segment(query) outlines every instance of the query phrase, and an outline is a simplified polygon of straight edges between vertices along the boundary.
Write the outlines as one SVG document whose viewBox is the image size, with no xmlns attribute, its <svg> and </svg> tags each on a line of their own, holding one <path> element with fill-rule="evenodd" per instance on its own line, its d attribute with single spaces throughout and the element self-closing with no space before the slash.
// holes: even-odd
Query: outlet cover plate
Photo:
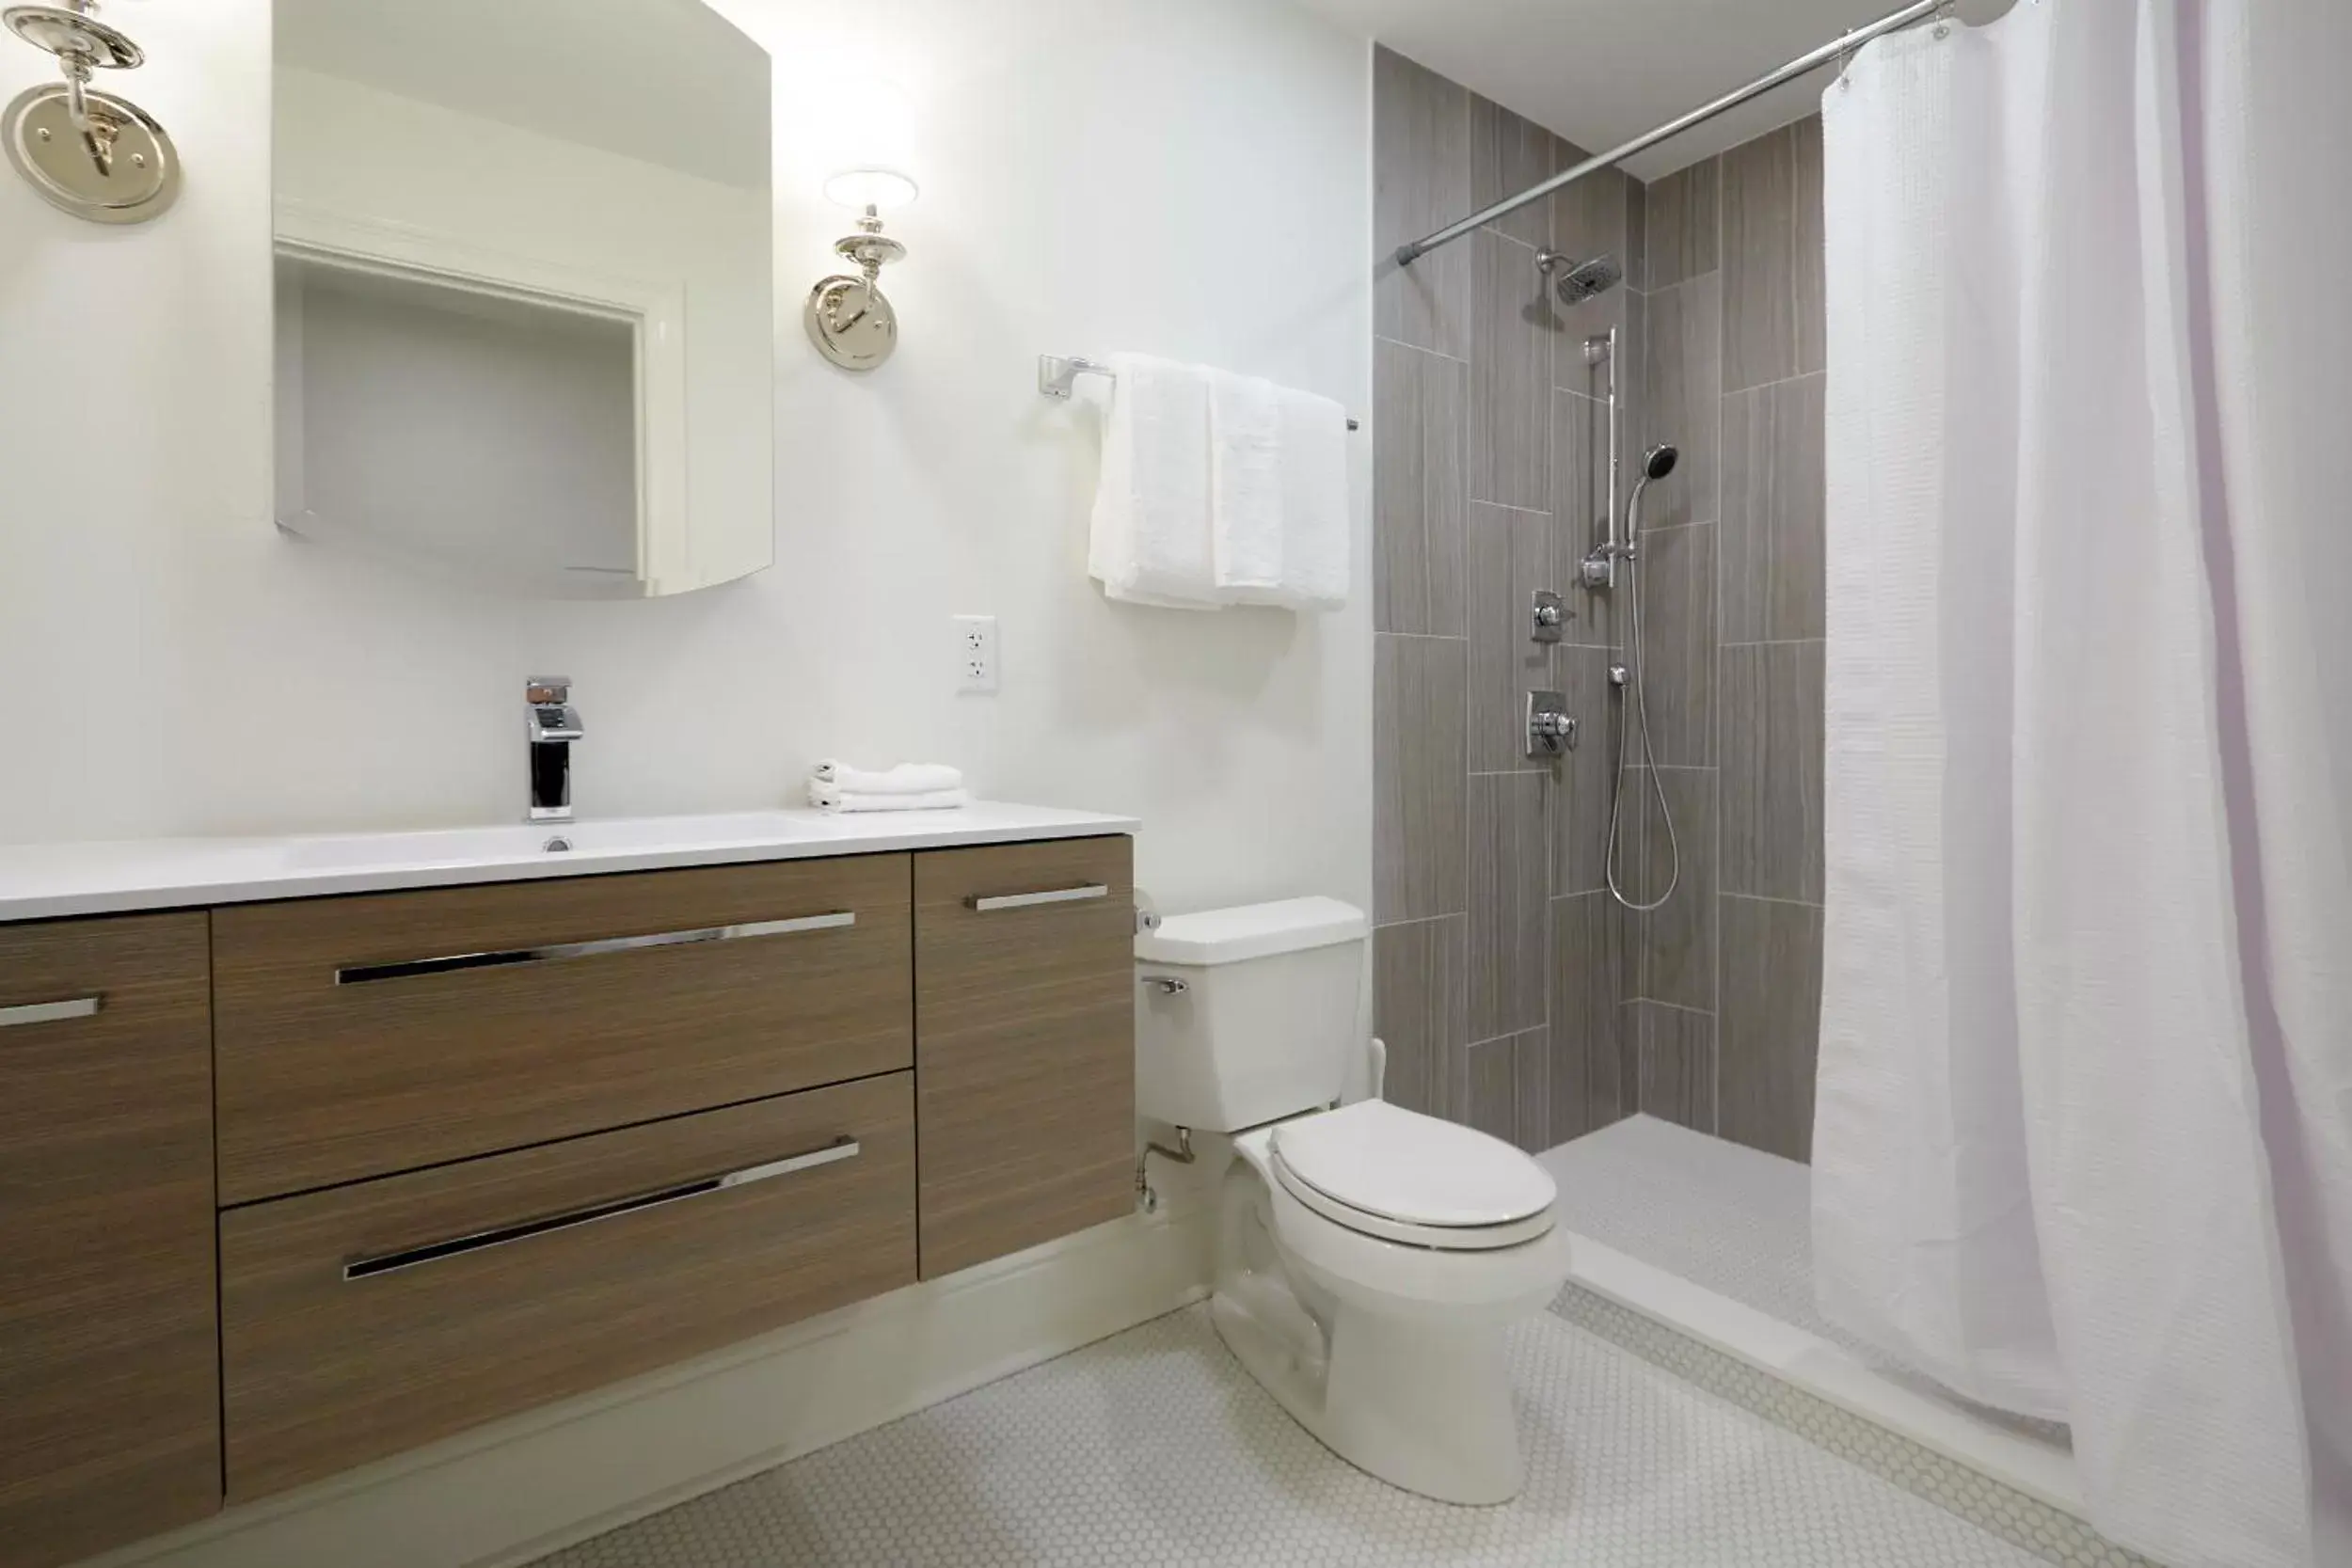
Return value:
<svg viewBox="0 0 2352 1568">
<path fill-rule="evenodd" d="M 953 617 L 955 673 L 959 692 L 993 692 L 999 689 L 997 618 L 985 615 L 958 615 Z"/>
</svg>

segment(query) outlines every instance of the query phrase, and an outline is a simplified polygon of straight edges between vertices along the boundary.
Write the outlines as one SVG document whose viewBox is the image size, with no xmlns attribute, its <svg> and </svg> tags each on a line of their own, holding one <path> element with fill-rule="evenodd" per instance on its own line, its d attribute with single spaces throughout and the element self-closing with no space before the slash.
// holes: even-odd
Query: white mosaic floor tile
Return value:
<svg viewBox="0 0 2352 1568">
<path fill-rule="evenodd" d="M 2030 1568 L 2049 1559 L 2029 1553 L 1555 1315 L 1542 1315 L 1512 1331 L 1510 1348 L 1532 1476 L 1523 1496 L 1503 1508 L 1464 1510 L 1390 1489 L 1328 1454 L 1245 1374 L 1195 1307 L 545 1559 L 540 1568 L 771 1568 L 841 1564 L 994 1566 L 1285 1564 L 1308 1568 L 1373 1568 L 1385 1564 L 1575 1564 L 1607 1568 Z"/>
</svg>

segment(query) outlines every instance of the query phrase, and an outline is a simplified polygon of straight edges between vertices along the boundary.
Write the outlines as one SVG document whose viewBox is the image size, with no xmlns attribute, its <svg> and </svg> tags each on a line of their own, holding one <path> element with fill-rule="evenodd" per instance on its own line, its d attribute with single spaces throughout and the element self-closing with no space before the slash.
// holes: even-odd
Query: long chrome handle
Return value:
<svg viewBox="0 0 2352 1568">
<path fill-rule="evenodd" d="M 473 969 L 570 959 L 617 952 L 847 927 L 856 925 L 854 911 L 838 911 L 778 920 L 511 949 L 450 955 L 418 959 L 340 967 L 336 972 L 337 985 L 348 985 Z"/>
<path fill-rule="evenodd" d="M 1086 885 L 1002 895 L 973 895 L 966 898 L 967 907 L 977 911 L 982 912 L 1105 898 L 1111 891 L 1105 884 Z"/>
<path fill-rule="evenodd" d="M 862 1152 L 858 1140 L 846 1134 L 819 1148 L 779 1160 L 675 1184 L 534 1220 L 520 1222 L 439 1242 L 355 1259 L 345 1264 L 342 1276 L 347 1281 L 369 1278 L 717 1192 L 727 1190 L 853 1158 Z"/>
<path fill-rule="evenodd" d="M 0 1007 L 0 1028 L 95 1016 L 103 1006 L 103 996 L 93 996 Z"/>
</svg>

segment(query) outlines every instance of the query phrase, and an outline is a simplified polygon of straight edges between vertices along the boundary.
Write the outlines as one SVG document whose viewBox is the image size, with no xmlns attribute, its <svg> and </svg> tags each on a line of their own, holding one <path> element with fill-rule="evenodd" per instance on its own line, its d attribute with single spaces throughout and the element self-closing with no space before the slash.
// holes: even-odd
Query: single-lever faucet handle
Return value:
<svg viewBox="0 0 2352 1568">
<path fill-rule="evenodd" d="M 571 680 L 569 676 L 541 676 L 526 678 L 526 701 L 533 705 L 559 705 L 568 702 Z"/>
</svg>

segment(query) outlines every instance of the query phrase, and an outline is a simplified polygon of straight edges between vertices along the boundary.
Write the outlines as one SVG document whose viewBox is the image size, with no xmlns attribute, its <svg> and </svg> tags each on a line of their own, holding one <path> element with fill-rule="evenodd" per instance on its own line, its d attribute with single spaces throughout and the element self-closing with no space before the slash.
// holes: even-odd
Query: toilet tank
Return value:
<svg viewBox="0 0 2352 1568">
<path fill-rule="evenodd" d="M 1234 1132 L 1327 1104 L 1341 1096 L 1350 1061 L 1366 1039 L 1359 1016 L 1368 924 L 1361 910 L 1329 897 L 1308 897 L 1170 916 L 1137 939 L 1136 1109 L 1145 1117 L 1205 1131 Z"/>
</svg>

